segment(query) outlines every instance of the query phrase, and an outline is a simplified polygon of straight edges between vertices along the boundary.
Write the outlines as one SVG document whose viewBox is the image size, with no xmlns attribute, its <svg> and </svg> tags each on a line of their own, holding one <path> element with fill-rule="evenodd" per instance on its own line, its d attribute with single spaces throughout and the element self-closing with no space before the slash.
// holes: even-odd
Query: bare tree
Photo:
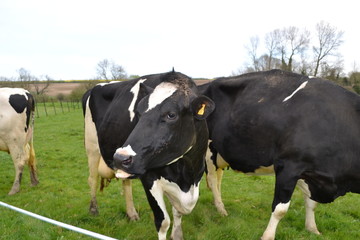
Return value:
<svg viewBox="0 0 360 240">
<path fill-rule="evenodd" d="M 41 95 L 45 94 L 45 93 L 47 89 L 50 85 L 50 84 L 53 79 L 47 75 L 46 75 L 41 78 L 44 78 L 43 81 L 40 82 L 39 80 L 33 82 L 33 84 L 36 96 L 37 95 Z"/>
<path fill-rule="evenodd" d="M 97 76 L 101 79 L 109 80 L 108 72 L 110 67 L 110 64 L 108 60 L 106 59 L 105 59 L 101 61 L 97 64 Z"/>
<path fill-rule="evenodd" d="M 343 42 L 343 37 L 344 33 L 343 31 L 339 31 L 334 27 L 330 26 L 330 24 L 323 21 L 322 21 L 316 25 L 316 30 L 317 38 L 318 42 L 316 46 L 313 46 L 313 50 L 315 58 L 315 63 L 314 76 L 317 76 L 321 62 L 328 56 L 337 54 L 336 53 L 336 52 Z"/>
<path fill-rule="evenodd" d="M 127 77 L 126 73 L 123 67 L 117 64 L 113 63 L 112 62 L 111 69 L 111 75 L 113 80 L 124 79 L 128 78 Z"/>
<path fill-rule="evenodd" d="M 112 61 L 107 60 L 109 59 L 104 59 L 97 64 L 97 75 L 99 79 L 110 80 L 126 79 L 126 73 L 123 67 L 117 64 Z"/>
<path fill-rule="evenodd" d="M 259 71 L 259 65 L 258 67 L 259 61 L 258 63 L 257 53 L 259 45 L 259 38 L 258 36 L 254 36 L 250 38 L 250 44 L 245 46 L 249 55 L 251 59 L 251 61 L 252 67 L 254 71 Z"/>
<path fill-rule="evenodd" d="M 341 80 L 341 73 L 342 73 L 344 68 L 343 63 L 343 59 L 340 57 L 339 57 L 334 61 L 332 62 L 322 61 L 320 66 L 321 70 L 321 72 L 320 77 L 328 79 L 339 83 L 342 84 L 342 82 L 338 82 Z"/>
<path fill-rule="evenodd" d="M 301 55 L 308 47 L 308 46 L 310 39 L 310 32 L 305 29 L 301 31 L 299 28 L 292 26 L 291 27 L 285 28 L 284 31 L 285 38 L 288 43 L 288 50 L 289 54 L 287 58 L 288 58 L 288 61 L 286 65 L 286 70 L 291 71 L 293 71 L 293 60 L 294 56 L 299 54 Z"/>
<path fill-rule="evenodd" d="M 31 75 L 30 71 L 27 70 L 23 68 L 21 68 L 18 70 L 17 71 L 19 75 L 18 80 L 18 87 L 20 87 L 24 88 L 28 90 L 30 90 L 30 86 L 32 82 L 37 81 L 38 81 L 38 78 L 32 75 Z"/>
<path fill-rule="evenodd" d="M 281 34 L 279 29 L 277 29 L 273 31 L 266 34 L 265 37 L 265 47 L 267 50 L 267 66 L 266 70 L 269 70 L 273 68 L 273 61 L 274 57 L 276 54 L 277 49 L 279 49 L 279 47 L 281 40 Z"/>
</svg>

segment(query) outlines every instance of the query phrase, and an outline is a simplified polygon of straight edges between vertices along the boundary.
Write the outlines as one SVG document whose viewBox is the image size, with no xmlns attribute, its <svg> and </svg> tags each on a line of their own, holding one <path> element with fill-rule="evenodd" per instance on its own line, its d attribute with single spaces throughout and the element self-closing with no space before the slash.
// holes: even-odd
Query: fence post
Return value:
<svg viewBox="0 0 360 240">
<path fill-rule="evenodd" d="M 62 102 L 63 101 L 59 100 L 60 102 L 60 104 L 61 108 L 63 114 L 64 112 Z"/>
<path fill-rule="evenodd" d="M 43 98 L 44 109 L 46 114 L 47 117 L 48 115 L 47 110 L 45 102 L 45 98 Z"/>
<path fill-rule="evenodd" d="M 38 106 L 38 102 L 36 100 L 35 105 L 37 118 L 39 118 Z"/>
<path fill-rule="evenodd" d="M 57 115 L 55 105 L 53 99 L 51 99 L 51 100 L 55 114 L 56 115 Z"/>
</svg>

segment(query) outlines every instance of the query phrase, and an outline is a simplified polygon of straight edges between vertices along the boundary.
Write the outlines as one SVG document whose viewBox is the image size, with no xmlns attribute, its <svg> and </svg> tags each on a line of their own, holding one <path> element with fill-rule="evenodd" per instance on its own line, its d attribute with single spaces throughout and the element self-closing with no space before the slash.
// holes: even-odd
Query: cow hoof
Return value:
<svg viewBox="0 0 360 240">
<path fill-rule="evenodd" d="M 89 211 L 90 214 L 94 216 L 98 216 L 99 214 L 98 210 L 96 209 L 98 208 L 90 208 Z"/>
<path fill-rule="evenodd" d="M 37 182 L 32 182 L 31 185 L 33 187 L 37 186 L 39 183 L 39 181 L 35 181 Z"/>
<path fill-rule="evenodd" d="M 228 214 L 224 206 L 225 205 L 221 203 L 217 204 L 215 202 L 215 205 L 217 209 L 217 210 L 220 214 L 222 216 L 228 216 Z"/>
<path fill-rule="evenodd" d="M 223 210 L 219 210 L 217 211 L 221 214 L 220 215 L 225 217 L 229 215 L 228 214 L 226 210 L 224 208 Z"/>
<path fill-rule="evenodd" d="M 136 221 L 140 220 L 140 218 L 138 214 L 136 213 L 134 214 L 130 214 L 132 215 L 127 214 L 128 217 L 130 221 Z"/>
<path fill-rule="evenodd" d="M 321 233 L 319 232 L 317 228 L 313 229 L 315 228 L 307 228 L 308 231 L 317 235 L 321 235 Z"/>
<path fill-rule="evenodd" d="M 12 190 L 7 194 L 10 195 L 14 195 L 20 191 L 18 190 Z"/>
<path fill-rule="evenodd" d="M 9 195 L 13 195 L 19 192 L 20 191 L 20 187 L 18 186 L 14 187 L 12 187 L 12 188 L 8 194 Z"/>
</svg>

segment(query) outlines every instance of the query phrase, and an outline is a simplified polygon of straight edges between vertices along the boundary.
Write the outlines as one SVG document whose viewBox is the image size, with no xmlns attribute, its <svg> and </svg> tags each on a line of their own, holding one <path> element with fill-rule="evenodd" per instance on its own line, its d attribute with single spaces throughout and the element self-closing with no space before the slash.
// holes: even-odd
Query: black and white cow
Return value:
<svg viewBox="0 0 360 240">
<path fill-rule="evenodd" d="M 174 72 L 151 75 L 128 81 L 96 86 L 84 96 L 85 118 L 86 133 L 85 137 L 86 147 L 89 158 L 90 175 L 89 182 L 92 189 L 92 199 L 95 195 L 97 178 L 97 172 L 102 166 L 107 174 L 103 174 L 105 178 L 117 177 L 123 179 L 140 178 L 155 218 L 155 224 L 159 239 L 166 239 L 167 231 L 170 225 L 170 219 L 163 197 L 164 193 L 171 202 L 174 221 L 171 235 L 172 239 L 182 239 L 181 218 L 183 214 L 189 214 L 196 204 L 199 194 L 199 183 L 205 169 L 205 156 L 208 140 L 208 133 L 205 118 L 211 113 L 214 108 L 213 102 L 206 97 L 198 95 L 197 88 L 192 79 L 180 73 Z M 96 154 L 96 160 L 90 160 Z"/>
<path fill-rule="evenodd" d="M 34 110 L 35 104 L 33 97 L 28 91 L 20 88 L 0 88 L 0 150 L 10 153 L 15 167 L 15 179 L 12 188 L 8 194 L 11 195 L 15 194 L 20 191 L 20 185 L 24 166 L 27 162 L 30 170 L 31 185 L 34 186 L 38 184 L 36 169 L 36 164 L 35 153 L 33 145 Z"/>
<path fill-rule="evenodd" d="M 216 206 L 222 214 L 227 215 L 221 199 L 220 188 L 222 169 L 228 165 L 235 170 L 247 173 L 264 173 L 275 172 L 276 180 L 274 197 L 272 205 L 272 214 L 268 225 L 261 239 L 274 239 L 277 225 L 289 208 L 290 200 L 296 185 L 300 187 L 305 196 L 306 216 L 305 226 L 309 231 L 319 234 L 315 221 L 314 210 L 317 203 L 328 203 L 349 192 L 360 193 L 360 96 L 328 81 L 319 79 L 311 79 L 305 76 L 278 70 L 253 73 L 227 78 L 221 78 L 200 87 L 200 92 L 213 100 L 216 105 L 216 109 L 207 119 L 209 129 L 211 157 L 207 157 L 208 183 L 213 192 Z"/>
</svg>

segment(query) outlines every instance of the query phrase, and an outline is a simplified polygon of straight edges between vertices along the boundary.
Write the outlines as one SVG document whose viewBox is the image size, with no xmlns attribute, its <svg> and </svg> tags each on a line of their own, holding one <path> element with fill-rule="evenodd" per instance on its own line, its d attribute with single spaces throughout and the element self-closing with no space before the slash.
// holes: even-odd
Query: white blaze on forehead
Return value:
<svg viewBox="0 0 360 240">
<path fill-rule="evenodd" d="M 305 88 L 306 84 L 307 86 L 308 81 L 303 82 L 291 95 L 290 95 L 283 100 L 283 102 L 287 101 L 288 100 L 294 96 L 298 91 L 304 88 Z"/>
<path fill-rule="evenodd" d="M 146 111 L 146 112 L 154 108 L 158 105 L 162 103 L 162 102 L 173 94 L 177 89 L 177 88 L 174 84 L 167 82 L 163 82 L 156 87 L 149 97 L 148 108 Z"/>
<path fill-rule="evenodd" d="M 130 156 L 135 156 L 136 154 L 136 153 L 129 144 L 128 146 L 119 148 L 114 152 L 117 154 L 118 154 Z"/>
<path fill-rule="evenodd" d="M 137 100 L 140 87 L 140 83 L 142 83 L 146 81 L 148 79 L 141 79 L 131 88 L 130 92 L 133 93 L 133 98 L 130 104 L 128 109 L 130 116 L 130 121 L 133 121 L 135 114 L 134 110 L 136 101 Z"/>
</svg>

